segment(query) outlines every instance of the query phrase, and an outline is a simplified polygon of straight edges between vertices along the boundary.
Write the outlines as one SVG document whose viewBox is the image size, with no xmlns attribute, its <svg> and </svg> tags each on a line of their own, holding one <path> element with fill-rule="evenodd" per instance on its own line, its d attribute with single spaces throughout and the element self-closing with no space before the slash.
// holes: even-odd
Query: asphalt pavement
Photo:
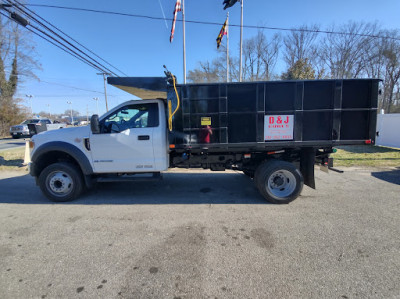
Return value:
<svg viewBox="0 0 400 299">
<path fill-rule="evenodd" d="M 13 148 L 21 147 L 25 146 L 25 140 L 23 139 L 4 138 L 1 138 L 0 141 L 0 150 L 12 149 Z"/>
<path fill-rule="evenodd" d="M 345 174 L 316 172 L 317 191 L 304 186 L 301 197 L 287 205 L 274 205 L 266 203 L 258 193 L 251 179 L 238 172 L 181 171 L 165 174 L 162 182 L 110 183 L 100 185 L 74 202 L 61 204 L 52 203 L 45 199 L 31 177 L 24 172 L 0 172 L 0 298 L 257 298 L 400 298 L 400 167 L 389 169 L 346 169 Z"/>
</svg>

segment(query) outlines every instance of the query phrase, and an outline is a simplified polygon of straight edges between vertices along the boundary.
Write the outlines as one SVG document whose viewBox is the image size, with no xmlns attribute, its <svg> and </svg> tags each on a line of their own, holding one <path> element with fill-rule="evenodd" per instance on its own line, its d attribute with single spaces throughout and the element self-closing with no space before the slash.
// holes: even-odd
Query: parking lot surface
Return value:
<svg viewBox="0 0 400 299">
<path fill-rule="evenodd" d="M 1 139 L 0 140 L 0 150 L 2 150 L 14 148 L 21 147 L 25 146 L 25 139 L 21 138 L 22 139 L 3 138 Z"/>
<path fill-rule="evenodd" d="M 163 181 L 102 184 L 72 203 L 54 204 L 44 198 L 31 177 L 24 172 L 0 172 L 0 298 L 247 298 L 400 298 L 400 168 L 394 169 L 347 169 L 344 174 L 316 172 L 317 191 L 304 186 L 301 197 L 288 205 L 273 205 L 266 203 L 256 190 L 251 179 L 238 172 L 178 171 L 165 174 Z"/>
</svg>

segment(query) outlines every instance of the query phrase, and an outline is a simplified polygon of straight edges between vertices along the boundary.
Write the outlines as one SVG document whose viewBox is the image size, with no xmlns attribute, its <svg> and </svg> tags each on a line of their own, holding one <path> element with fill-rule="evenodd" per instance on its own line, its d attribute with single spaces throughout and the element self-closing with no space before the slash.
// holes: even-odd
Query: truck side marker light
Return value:
<svg viewBox="0 0 400 299">
<path fill-rule="evenodd" d="M 370 138 L 369 140 L 365 140 L 365 144 L 370 145 L 368 144 L 373 144 L 372 140 Z"/>
<path fill-rule="evenodd" d="M 169 147 L 170 149 L 174 149 L 175 148 L 175 144 L 170 144 Z"/>
<path fill-rule="evenodd" d="M 244 154 L 244 158 L 247 159 L 251 158 L 251 154 Z"/>
<path fill-rule="evenodd" d="M 278 150 L 280 151 L 275 151 L 267 152 L 268 155 L 276 154 L 285 152 L 285 150 Z"/>
</svg>

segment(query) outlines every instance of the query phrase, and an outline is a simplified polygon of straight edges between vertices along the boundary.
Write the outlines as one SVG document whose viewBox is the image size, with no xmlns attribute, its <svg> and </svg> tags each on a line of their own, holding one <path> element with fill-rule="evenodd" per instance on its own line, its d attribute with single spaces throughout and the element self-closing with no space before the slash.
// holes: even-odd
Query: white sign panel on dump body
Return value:
<svg viewBox="0 0 400 299">
<path fill-rule="evenodd" d="M 293 140 L 294 116 L 295 115 L 265 115 L 264 133 L 265 141 L 288 140 Z"/>
</svg>

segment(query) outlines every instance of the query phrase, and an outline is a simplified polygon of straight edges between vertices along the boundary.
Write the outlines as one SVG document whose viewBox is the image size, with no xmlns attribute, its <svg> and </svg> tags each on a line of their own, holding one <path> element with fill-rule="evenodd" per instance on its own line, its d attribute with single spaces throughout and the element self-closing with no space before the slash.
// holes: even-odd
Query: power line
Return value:
<svg viewBox="0 0 400 299">
<path fill-rule="evenodd" d="M 104 94 L 104 92 L 102 92 L 94 90 L 86 89 L 73 86 L 63 84 L 54 82 L 51 82 L 44 80 L 39 79 L 39 83 L 44 83 L 54 85 L 56 85 L 68 88 L 77 90 L 84 91 L 101 94 Z M 13 75 L 8 71 L 5 72 L 10 74 L 7 75 L 10 76 L 16 76 L 16 77 L 20 76 L 24 76 L 29 77 L 28 75 L 23 74 Z M 108 96 L 112 96 L 114 97 L 117 95 L 108 94 Z M 1 11 L 0 13 L 1 15 Z"/>
<path fill-rule="evenodd" d="M 44 24 L 26 11 L 23 9 L 30 10 L 22 6 L 17 5 L 18 1 L 13 2 L 9 0 L 5 0 L 10 4 L 6 5 L 2 5 L 2 7 L 6 12 L 11 14 L 11 17 L 4 13 L 0 13 L 5 17 L 20 24 L 28 30 L 43 39 L 79 60 L 101 72 L 108 72 L 115 76 L 119 76 L 117 74 L 106 67 L 94 58 L 77 47 L 63 37 L 58 34 Z M 14 12 L 10 12 L 8 7 L 13 6 L 24 14 L 28 19 L 25 19 Z M 38 26 L 33 25 L 29 20 L 38 24 Z M 85 56 L 83 56 L 77 52 L 81 53 Z"/>
<path fill-rule="evenodd" d="M 36 30 L 47 36 L 51 39 L 62 45 L 69 50 L 89 63 L 97 69 L 104 69 L 116 76 L 118 75 L 116 74 L 106 67 L 100 63 L 95 59 L 64 38 L 41 22 L 34 17 L 23 9 L 18 5 L 17 6 L 18 1 L 13 2 L 9 0 L 7 0 L 8 2 L 19 10 L 29 18 L 35 22 L 40 26 L 52 34 L 52 35 L 49 34 L 31 24 L 28 24 Z M 87 57 L 87 58 L 84 57 L 69 47 L 71 47 L 75 49 L 82 54 Z M 88 58 L 93 61 L 86 60 Z M 56 38 L 52 37 L 53 34 Z M 57 38 L 61 40 L 57 40 Z M 63 42 L 67 44 L 63 44 Z"/>
<path fill-rule="evenodd" d="M 273 30 L 280 31 L 293 31 L 306 32 L 319 33 L 330 34 L 345 35 L 367 37 L 376 38 L 391 39 L 400 41 L 400 38 L 385 36 L 369 34 L 352 33 L 346 32 L 310 29 L 301 29 L 277 27 L 262 26 L 250 25 L 243 25 L 244 28 L 255 29 Z M 70 7 L 40 4 L 25 4 L 22 6 L 30 6 L 60 9 L 89 12 L 115 15 L 131 17 L 142 18 L 153 20 L 167 20 L 172 21 L 172 18 L 167 18 L 150 16 L 117 12 L 100 10 L 71 7 Z M 189 20 L 186 19 L 185 22 L 188 23 L 208 25 L 214 25 L 221 26 L 222 23 L 201 21 Z M 241 27 L 237 24 L 229 24 L 230 26 L 235 27 Z M 178 22 L 182 22 L 182 20 L 177 20 Z"/>
<path fill-rule="evenodd" d="M 27 27 L 25 27 L 27 30 L 40 37 L 53 45 L 57 47 L 63 51 L 69 54 L 75 58 L 76 58 L 86 64 L 99 70 L 102 70 L 99 68 L 97 68 L 93 66 L 93 65 L 76 55 L 63 48 L 59 45 L 49 39 L 41 34 Z M 11 20 L 12 20 L 9 16 L 1 12 L 0 13 L 0 14 Z"/>
<path fill-rule="evenodd" d="M 92 51 L 76 40 L 66 33 L 37 14 L 33 11 L 28 8 L 25 7 L 27 10 L 40 19 L 44 22 L 58 31 L 62 34 L 66 36 L 73 41 L 82 47 L 89 52 L 94 55 L 101 60 L 121 73 L 126 76 L 128 76 L 127 74 L 120 70 L 116 67 Z M 22 6 L 25 6 L 16 0 L 13 0 L 17 3 Z"/>
<path fill-rule="evenodd" d="M 54 42 L 42 35 L 31 29 L 27 27 L 25 27 L 27 30 L 38 36 L 55 46 L 67 53 L 85 63 L 92 67 L 92 65 L 91 65 L 84 60 L 72 53 L 63 48 Z M 4 16 L 10 20 L 13 21 L 9 16 L 0 11 L 0 14 Z"/>
</svg>

